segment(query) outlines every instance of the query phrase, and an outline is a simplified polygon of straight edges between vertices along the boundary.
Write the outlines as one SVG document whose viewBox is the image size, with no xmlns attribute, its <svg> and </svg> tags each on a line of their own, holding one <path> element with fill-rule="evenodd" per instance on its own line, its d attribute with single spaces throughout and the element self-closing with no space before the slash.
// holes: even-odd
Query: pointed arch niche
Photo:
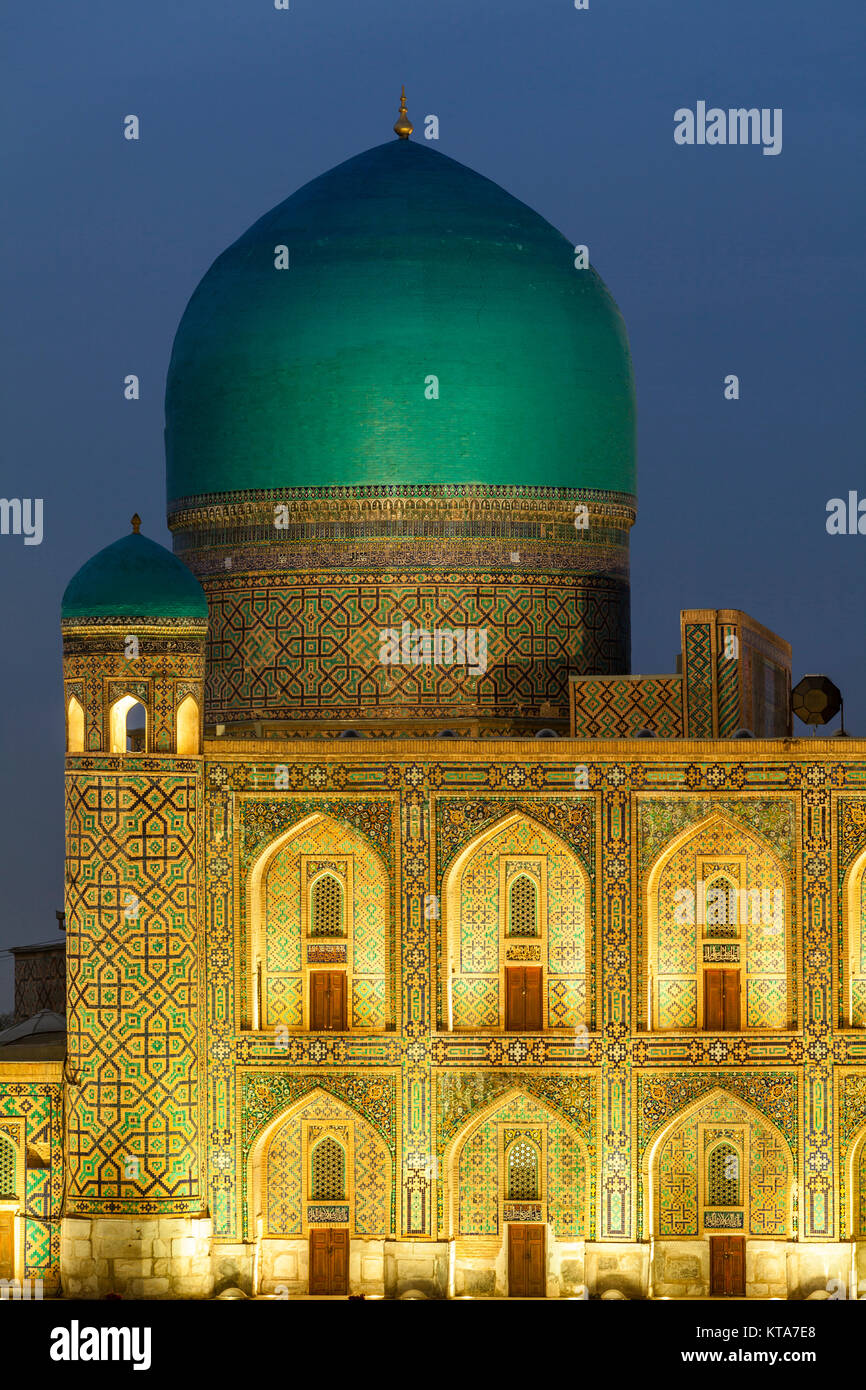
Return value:
<svg viewBox="0 0 866 1390">
<path fill-rule="evenodd" d="M 85 723 L 84 710 L 82 705 L 76 696 L 72 696 L 68 701 L 67 710 L 67 751 L 71 753 L 79 753 L 85 751 Z"/>
<path fill-rule="evenodd" d="M 508 1222 L 536 1221 L 552 1225 L 557 1240 L 574 1240 L 590 1237 L 591 1160 L 584 1139 L 564 1117 L 536 1097 L 515 1086 L 470 1117 L 445 1150 L 443 1161 L 443 1233 L 446 1239 L 482 1238 L 497 1244 L 504 1239 Z"/>
<path fill-rule="evenodd" d="M 356 1110 L 318 1086 L 270 1120 L 257 1137 L 248 1155 L 248 1205 L 245 1225 L 248 1233 L 281 1240 L 304 1237 L 317 1225 L 344 1226 L 351 1235 L 381 1238 L 391 1235 L 392 1156 L 380 1134 Z"/>
<path fill-rule="evenodd" d="M 148 723 L 146 707 L 142 701 L 131 695 L 123 695 L 112 704 L 109 713 L 109 724 L 110 752 L 116 754 L 131 751 L 147 751 L 148 735 Z"/>
<path fill-rule="evenodd" d="M 842 1026 L 860 1029 L 866 1027 L 866 848 L 856 858 L 848 872 L 843 895 L 844 913 L 842 976 Z"/>
<path fill-rule="evenodd" d="M 676 835 L 662 851 L 646 875 L 642 904 L 645 932 L 640 961 L 641 987 L 636 993 L 637 1027 L 649 1031 L 688 1031 L 714 1027 L 707 1003 L 711 989 L 722 988 L 721 973 L 728 1002 L 733 997 L 740 1026 L 732 1030 L 784 1030 L 795 1026 L 797 993 L 794 970 L 792 894 L 788 875 L 771 847 L 750 828 L 714 813 Z"/>
<path fill-rule="evenodd" d="M 25 1269 L 25 1196 L 26 1184 L 25 1161 L 25 1124 L 23 1119 L 9 1119 L 4 1121 L 5 1133 L 0 1133 L 0 1213 L 5 1219 L 12 1218 L 12 1268 L 3 1277 L 23 1278 Z"/>
<path fill-rule="evenodd" d="M 866 1126 L 863 1126 L 854 1136 L 847 1150 L 846 1169 L 846 1218 L 847 1234 L 850 1238 L 862 1241 L 866 1240 Z"/>
<path fill-rule="evenodd" d="M 199 705 L 194 697 L 190 694 L 183 699 L 178 707 L 176 719 L 176 751 L 179 756 L 197 757 L 201 750 Z"/>
<path fill-rule="evenodd" d="M 249 926 L 248 994 L 245 1026 L 258 1030 L 300 1032 L 311 1029 L 311 975 L 325 972 L 342 975 L 346 1001 L 346 1025 L 349 1030 L 379 1031 L 394 1027 L 394 1002 L 390 987 L 391 889 L 387 868 L 369 841 L 351 826 L 328 815 L 318 813 L 305 818 L 266 847 L 249 873 L 247 892 L 247 919 Z"/>
<path fill-rule="evenodd" d="M 506 1028 L 506 971 L 515 967 L 542 970 L 542 1029 L 592 1029 L 595 1005 L 591 987 L 591 887 L 588 874 L 576 854 L 555 833 L 520 812 L 514 812 L 479 834 L 460 851 L 445 874 L 443 889 L 442 949 L 440 955 L 440 1019 L 445 1031 Z"/>
<path fill-rule="evenodd" d="M 657 1239 L 694 1239 L 721 1233 L 788 1239 L 794 1234 L 794 1165 L 789 1144 L 781 1131 L 748 1102 L 717 1086 L 674 1115 L 648 1145 L 643 1164 L 646 1207 L 644 1229 Z"/>
</svg>

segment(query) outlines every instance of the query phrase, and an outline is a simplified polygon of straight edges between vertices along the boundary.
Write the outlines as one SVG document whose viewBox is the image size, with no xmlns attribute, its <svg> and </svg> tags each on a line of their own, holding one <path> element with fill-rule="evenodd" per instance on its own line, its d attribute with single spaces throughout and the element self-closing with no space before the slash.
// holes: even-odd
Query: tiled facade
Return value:
<svg viewBox="0 0 866 1390">
<path fill-rule="evenodd" d="M 321 744 L 239 745 L 213 739 L 182 775 L 171 756 L 68 757 L 73 826 L 89 803 L 90 833 L 106 847 L 127 827 L 103 886 L 103 912 L 114 912 L 117 881 L 153 898 L 152 917 L 115 918 L 103 952 L 88 941 L 87 913 L 69 901 L 71 1036 L 86 1022 L 87 1054 L 77 1051 L 66 1087 L 68 1219 L 90 1224 L 90 1235 L 69 1240 L 68 1290 L 103 1288 L 107 1274 L 97 1255 L 123 1218 L 144 1229 L 137 1276 L 113 1258 L 111 1280 L 128 1291 L 205 1294 L 223 1281 L 303 1292 L 308 1232 L 318 1223 L 349 1229 L 357 1289 L 507 1293 L 503 1246 L 510 1221 L 546 1226 L 550 1294 L 618 1287 L 635 1294 L 705 1287 L 701 1250 L 714 1230 L 742 1230 L 772 1275 L 751 1285 L 797 1292 L 810 1283 L 810 1252 L 846 1272 L 863 1231 L 866 1044 L 849 1011 L 860 970 L 860 896 L 866 849 L 866 747 L 858 741 L 512 743 L 494 760 L 472 743 L 367 743 L 324 758 Z M 379 917 L 354 978 L 383 981 L 384 1011 L 335 1034 L 257 1020 L 253 894 L 259 893 L 270 947 L 297 964 L 303 855 L 349 868 L 374 875 Z M 666 927 L 671 889 L 692 884 L 700 866 L 705 882 L 720 871 L 748 889 L 782 891 L 782 931 L 761 942 L 761 922 L 710 942 L 740 947 L 746 1007 L 739 1032 L 710 1032 L 697 1026 L 693 1006 L 704 924 Z M 549 1012 L 541 1032 L 505 1033 L 495 1005 L 479 1022 L 460 980 L 488 979 L 494 1000 L 504 951 L 500 900 L 519 858 L 545 882 L 539 936 L 513 943 L 539 946 Z M 714 1206 L 707 1155 L 721 1142 L 743 1156 L 736 1206 Z M 310 1155 L 329 1136 L 345 1155 L 340 1199 L 316 1201 Z M 655 983 L 692 980 L 686 1010 L 647 1020 Z M 510 1193 L 508 1152 L 522 1142 L 536 1155 L 536 1186 Z M 188 1250 L 161 1256 L 160 1221 L 196 1222 Z M 549 1008 L 560 978 L 581 984 L 567 1018 Z M 57 1251 L 29 1240 L 35 1264 L 57 1278 Z M 198 895 L 189 898 L 188 844 L 196 843 Z M 101 1013 L 92 1008 L 80 983 L 100 980 Z M 14 1116 L 16 1085 L 3 1078 L 4 1107 Z M 576 766 L 588 767 L 588 789 L 574 791 Z M 290 747 L 289 787 L 274 791 Z M 276 900 L 266 865 L 281 864 Z"/>
</svg>

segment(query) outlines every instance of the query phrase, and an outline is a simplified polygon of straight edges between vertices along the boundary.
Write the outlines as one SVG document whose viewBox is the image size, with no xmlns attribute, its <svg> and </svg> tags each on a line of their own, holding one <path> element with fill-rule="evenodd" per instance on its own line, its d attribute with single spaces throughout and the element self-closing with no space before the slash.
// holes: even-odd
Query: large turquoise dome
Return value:
<svg viewBox="0 0 866 1390">
<path fill-rule="evenodd" d="M 61 613 L 62 619 L 127 617 L 142 619 L 191 618 L 207 620 L 207 600 L 199 582 L 187 567 L 163 546 L 134 531 L 101 550 L 89 559 L 70 580 L 63 595 Z"/>
<path fill-rule="evenodd" d="M 633 378 L 625 325 L 614 301 L 595 269 L 576 270 L 572 244 L 534 211 L 489 180 L 420 142 L 396 139 L 351 159 L 306 185 L 264 216 L 213 263 L 186 307 L 174 344 L 165 396 L 168 502 L 245 490 L 443 484 L 524 485 L 635 493 L 635 411 Z M 289 269 L 275 269 L 275 247 L 288 247 Z M 438 377 L 439 399 L 426 399 L 425 382 Z"/>
</svg>

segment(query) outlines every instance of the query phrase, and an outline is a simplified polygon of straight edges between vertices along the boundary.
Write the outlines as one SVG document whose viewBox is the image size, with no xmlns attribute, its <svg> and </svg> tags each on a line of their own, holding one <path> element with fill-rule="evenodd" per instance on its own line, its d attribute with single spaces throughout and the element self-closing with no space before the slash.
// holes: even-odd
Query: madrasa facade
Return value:
<svg viewBox="0 0 866 1390">
<path fill-rule="evenodd" d="M 790 645 L 740 610 L 684 609 L 675 672 L 630 675 L 629 533 L 636 516 L 634 379 L 624 322 L 610 293 L 583 253 L 520 200 L 412 135 L 404 105 L 391 139 L 315 179 L 254 223 L 208 270 L 186 308 L 172 348 L 166 395 L 167 499 L 173 554 L 134 528 L 82 565 L 63 595 L 62 622 L 66 768 L 66 1039 L 63 1057 L 0 1048 L 0 1274 L 74 1297 L 205 1298 L 236 1288 L 249 1296 L 802 1298 L 834 1288 L 852 1297 L 866 1272 L 866 741 L 792 736 Z"/>
</svg>

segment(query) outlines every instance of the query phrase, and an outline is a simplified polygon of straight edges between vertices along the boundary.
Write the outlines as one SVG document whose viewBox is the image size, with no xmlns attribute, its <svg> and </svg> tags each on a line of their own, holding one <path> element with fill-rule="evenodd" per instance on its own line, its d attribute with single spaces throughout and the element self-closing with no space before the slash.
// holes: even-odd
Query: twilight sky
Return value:
<svg viewBox="0 0 866 1390">
<path fill-rule="evenodd" d="M 866 735 L 866 655 L 862 638 L 866 536 L 828 536 L 826 501 L 866 487 L 862 464 L 866 99 L 862 78 L 866 14 L 861 0 L 727 0 L 592 0 L 586 12 L 566 0 L 291 0 L 290 11 L 275 11 L 272 0 L 84 0 L 76 5 L 17 5 L 4 15 L 2 293 L 3 496 L 44 498 L 43 544 L 0 535 L 0 765 L 3 769 L 0 946 L 53 938 L 63 890 L 63 720 L 58 603 L 67 580 L 90 554 L 125 533 L 136 509 L 151 537 L 170 544 L 164 521 L 163 389 L 173 336 L 187 299 L 214 258 L 260 215 L 310 178 L 390 136 L 403 81 L 418 140 L 428 112 L 440 117 L 439 149 L 507 187 L 589 252 L 626 318 L 634 360 L 638 406 L 638 520 L 632 535 L 633 671 L 673 671 L 681 607 L 740 607 L 793 642 L 794 676 L 825 671 L 844 691 L 848 728 Z M 758 148 L 675 145 L 674 111 L 707 106 L 783 108 L 783 151 L 769 158 Z M 0 954 L 0 1011 L 11 1006 L 11 958 Z M 124 402 L 121 382 L 130 371 L 142 377 L 141 401 Z M 121 121 L 130 112 L 141 117 L 141 141 L 124 141 Z M 740 401 L 723 399 L 727 373 L 740 376 Z"/>
</svg>

